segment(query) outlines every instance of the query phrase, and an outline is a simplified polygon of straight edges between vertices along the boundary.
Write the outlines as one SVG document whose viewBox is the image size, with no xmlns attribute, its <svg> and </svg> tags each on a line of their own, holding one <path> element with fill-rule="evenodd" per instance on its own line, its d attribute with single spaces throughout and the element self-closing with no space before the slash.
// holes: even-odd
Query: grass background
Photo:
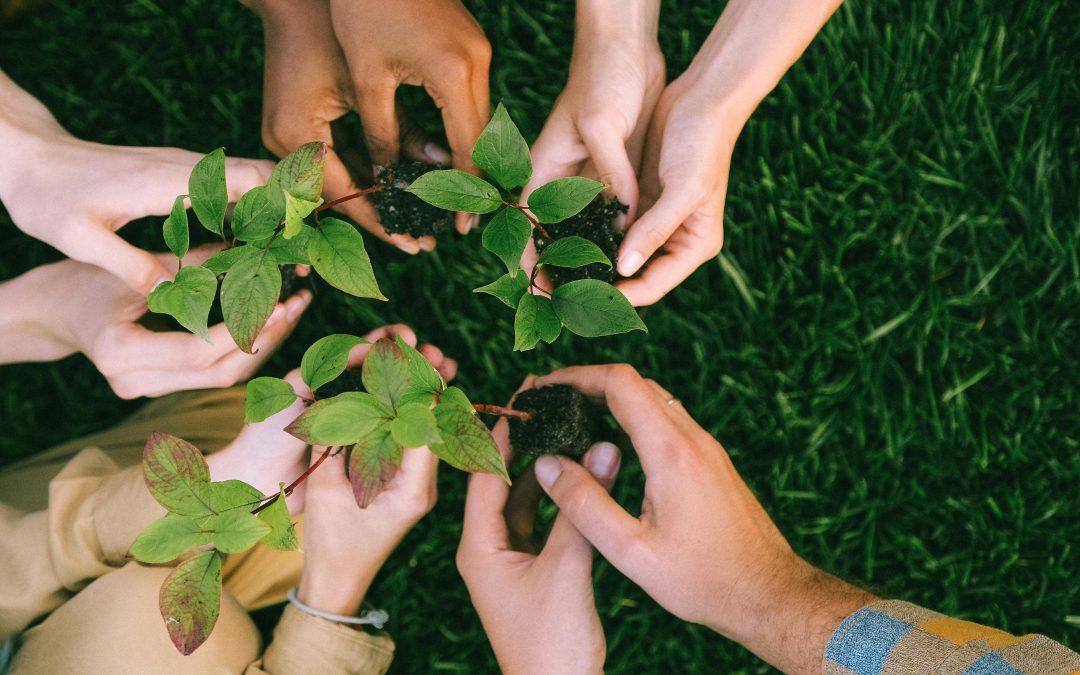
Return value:
<svg viewBox="0 0 1080 675">
<path fill-rule="evenodd" d="M 1017 632 L 1039 631 L 1073 646 L 1080 644 L 1078 593 L 1080 442 L 1080 179 L 1077 156 L 1080 145 L 1080 6 L 1065 0 L 1002 2 L 962 0 L 853 0 L 844 6 L 751 120 L 734 151 L 724 253 L 645 315 L 651 335 L 588 340 L 568 336 L 528 354 L 513 354 L 511 316 L 498 302 L 469 292 L 495 275 L 499 264 L 475 238 L 444 237 L 436 254 L 408 259 L 368 239 L 389 305 L 322 293 L 291 341 L 265 368 L 265 374 L 283 374 L 311 342 L 329 332 L 360 332 L 389 321 L 406 321 L 461 362 L 461 383 L 475 400 L 504 401 L 525 374 L 577 363 L 628 361 L 675 392 L 699 421 L 716 435 L 797 550 L 815 564 L 888 595 Z M 234 3 L 100 0 L 62 3 L 20 24 L 0 28 L 0 68 L 43 101 L 74 134 L 105 143 L 179 146 L 204 151 L 223 145 L 234 155 L 267 156 L 259 140 L 262 38 L 258 20 Z M 494 660 L 453 564 L 464 494 L 464 476 L 447 469 L 440 478 L 441 501 L 390 560 L 369 597 L 390 611 L 398 652 L 393 672 L 495 671 Z M 118 402 L 88 361 L 76 356 L 60 363 L 0 367 L 0 463 L 110 425 L 138 405 Z M 768 668 L 738 645 L 668 615 L 601 560 L 596 567 L 597 604 L 608 634 L 610 673 L 763 671 Z M 565 79 L 572 28 L 572 3 L 467 1 L 494 44 L 493 98 L 504 100 L 531 140 Z M 723 7 L 724 2 L 665 2 L 660 33 L 671 78 L 683 71 Z M 0 280 L 57 257 L 53 250 L 20 234 L 0 210 Z M 625 505 L 640 503 L 641 470 L 629 460 L 615 493 Z M 134 235 L 163 249 L 155 222 Z"/>
</svg>

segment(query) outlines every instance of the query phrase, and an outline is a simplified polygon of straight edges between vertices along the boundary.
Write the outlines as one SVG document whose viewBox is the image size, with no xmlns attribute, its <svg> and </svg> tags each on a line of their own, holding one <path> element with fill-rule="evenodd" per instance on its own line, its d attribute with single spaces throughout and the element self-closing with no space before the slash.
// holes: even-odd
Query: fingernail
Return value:
<svg viewBox="0 0 1080 675">
<path fill-rule="evenodd" d="M 300 316 L 310 303 L 312 299 L 312 294 L 306 290 L 302 290 L 286 303 L 287 316 L 288 322 L 293 322 Z"/>
<path fill-rule="evenodd" d="M 558 478 L 562 471 L 562 464 L 558 458 L 550 456 L 544 456 L 537 460 L 534 470 L 536 477 L 540 484 L 546 488 L 550 488 Z"/>
<path fill-rule="evenodd" d="M 424 152 L 430 161 L 440 164 L 444 164 L 451 161 L 451 157 L 448 152 L 436 144 L 428 142 L 424 147 Z"/>
<path fill-rule="evenodd" d="M 602 479 L 607 479 L 613 476 L 617 466 L 619 455 L 617 447 L 611 443 L 603 442 L 594 446 L 590 451 L 586 459 L 586 466 L 593 475 Z"/>
<path fill-rule="evenodd" d="M 468 220 L 468 226 L 469 230 L 475 229 L 479 227 L 480 221 L 480 216 L 477 214 L 472 214 Z"/>
<path fill-rule="evenodd" d="M 645 259 L 643 255 L 638 251 L 632 250 L 627 255 L 620 258 L 618 262 L 618 270 L 621 275 L 625 277 L 629 277 L 636 273 L 643 263 Z"/>
</svg>

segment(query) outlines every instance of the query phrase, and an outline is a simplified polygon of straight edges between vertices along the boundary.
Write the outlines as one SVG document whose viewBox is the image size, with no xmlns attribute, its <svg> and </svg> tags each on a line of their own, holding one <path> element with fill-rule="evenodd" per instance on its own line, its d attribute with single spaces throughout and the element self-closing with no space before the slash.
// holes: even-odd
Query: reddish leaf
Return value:
<svg viewBox="0 0 1080 675">
<path fill-rule="evenodd" d="M 402 448 L 391 436 L 389 424 L 384 423 L 358 441 L 350 450 L 347 465 L 347 472 L 357 505 L 365 509 L 395 476 L 402 458 Z"/>
<path fill-rule="evenodd" d="M 196 555 L 177 566 L 164 581 L 159 594 L 159 608 L 171 640 L 179 652 L 187 656 L 196 650 L 209 636 L 219 615 L 221 584 L 221 557 L 216 551 L 210 550 Z"/>
<path fill-rule="evenodd" d="M 148 488 L 153 497 L 170 512 L 187 516 L 201 516 L 214 513 L 209 504 L 208 487 L 210 479 L 209 469 L 200 451 L 194 446 L 179 438 L 156 431 L 149 438 L 143 452 L 143 475 Z"/>
</svg>

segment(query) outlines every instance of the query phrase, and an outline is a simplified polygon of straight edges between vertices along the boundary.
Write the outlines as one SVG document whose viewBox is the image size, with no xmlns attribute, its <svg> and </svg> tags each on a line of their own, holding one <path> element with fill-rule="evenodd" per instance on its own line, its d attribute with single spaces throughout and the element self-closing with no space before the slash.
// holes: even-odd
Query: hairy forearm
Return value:
<svg viewBox="0 0 1080 675">
<path fill-rule="evenodd" d="M 841 0 L 730 0 L 718 21 L 689 68 L 679 79 L 679 86 L 694 88 L 701 96 L 723 110 L 726 116 L 745 122 L 762 100 L 776 85 L 784 74 L 801 55 L 830 16 L 841 5 Z"/>
<path fill-rule="evenodd" d="M 46 265 L 30 271 L 12 280 L 0 283 L 0 364 L 48 361 L 58 360 L 75 352 L 74 347 L 64 340 L 53 324 L 57 317 L 50 310 L 51 303 L 42 301 L 43 292 L 48 292 L 50 266 Z"/>
</svg>

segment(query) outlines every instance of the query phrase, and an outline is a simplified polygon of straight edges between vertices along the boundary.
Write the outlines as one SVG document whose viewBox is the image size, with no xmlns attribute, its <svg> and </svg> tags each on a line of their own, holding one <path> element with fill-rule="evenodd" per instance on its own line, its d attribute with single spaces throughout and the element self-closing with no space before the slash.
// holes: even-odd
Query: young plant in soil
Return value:
<svg viewBox="0 0 1080 675">
<path fill-rule="evenodd" d="M 380 222 L 386 231 L 392 234 L 401 233 L 416 237 L 428 235 L 437 235 L 450 229 L 453 223 L 454 214 L 430 205 L 406 190 L 412 182 L 422 174 L 439 169 L 439 165 L 423 162 L 400 162 L 383 168 L 376 174 L 376 185 L 384 188 L 371 197 L 378 213 Z"/>
<path fill-rule="evenodd" d="M 542 340 L 551 344 L 565 328 L 578 335 L 596 337 L 647 329 L 628 300 L 611 284 L 596 278 L 581 278 L 548 290 L 537 283 L 537 273 L 543 268 L 580 268 L 592 265 L 612 266 L 611 260 L 597 244 L 581 236 L 555 236 L 551 228 L 580 213 L 605 188 L 604 184 L 582 177 L 560 178 L 537 188 L 523 205 L 512 192 L 525 185 L 533 173 L 529 147 L 501 103 L 472 150 L 472 160 L 499 185 L 458 170 L 437 170 L 420 175 L 407 190 L 440 209 L 495 215 L 483 230 L 482 245 L 503 260 L 508 272 L 493 282 L 474 291 L 491 294 L 515 310 L 515 350 L 530 350 Z M 534 228 L 538 239 L 539 260 L 531 275 L 525 274 L 519 263 Z"/>
<path fill-rule="evenodd" d="M 199 551 L 179 564 L 164 581 L 159 597 L 159 609 L 173 644 L 184 655 L 194 652 L 209 636 L 217 619 L 220 604 L 222 560 L 225 554 L 242 552 L 261 542 L 275 549 L 297 551 L 300 547 L 284 499 L 331 455 L 345 453 L 345 469 L 359 508 L 366 508 L 396 474 L 405 448 L 425 446 L 450 465 L 465 471 L 492 473 L 509 481 L 505 461 L 477 411 L 529 420 L 531 414 L 488 405 L 472 404 L 461 389 L 449 386 L 422 355 L 399 338 L 375 341 L 363 362 L 359 383 L 348 380 L 340 393 L 330 391 L 331 385 L 354 374 L 346 369 L 349 351 L 366 340 L 352 335 L 336 334 L 321 338 L 308 349 L 301 360 L 301 377 L 315 397 L 304 401 L 307 408 L 286 427 L 286 431 L 312 445 L 326 446 L 307 470 L 268 496 L 241 480 L 212 482 L 202 452 L 182 439 L 160 433 L 152 434 L 143 452 L 143 474 L 150 493 L 169 513 L 146 528 L 134 542 L 129 553 L 138 561 L 151 564 L 168 563 L 201 546 Z M 262 376 L 248 383 L 245 404 L 245 422 L 258 423 L 294 404 L 298 395 L 286 380 Z"/>
<path fill-rule="evenodd" d="M 595 439 L 599 426 L 599 417 L 597 411 L 582 394 L 569 385 L 551 385 L 519 392 L 513 403 L 513 410 L 529 413 L 529 418 L 509 418 L 510 443 L 516 453 L 537 456 L 545 454 L 561 454 L 577 459 L 584 455 Z"/>
<path fill-rule="evenodd" d="M 320 218 L 319 213 L 341 202 L 385 189 L 378 185 L 329 203 L 322 203 L 325 143 L 307 143 L 278 162 L 265 185 L 252 188 L 237 201 L 228 228 L 225 222 L 228 199 L 223 148 L 212 151 L 196 164 L 189 177 L 188 194 L 178 196 L 163 226 L 164 242 L 180 260 L 188 252 L 190 235 L 184 203 L 187 198 L 201 226 L 222 239 L 226 247 L 199 266 L 180 267 L 174 281 L 161 283 L 148 297 L 149 311 L 169 315 L 189 330 L 209 339 L 207 324 L 210 310 L 218 293 L 224 322 L 237 345 L 249 354 L 255 340 L 279 300 L 283 283 L 282 266 L 309 265 L 329 284 L 356 297 L 386 300 L 376 282 L 362 236 L 348 223 L 333 217 Z"/>
</svg>

